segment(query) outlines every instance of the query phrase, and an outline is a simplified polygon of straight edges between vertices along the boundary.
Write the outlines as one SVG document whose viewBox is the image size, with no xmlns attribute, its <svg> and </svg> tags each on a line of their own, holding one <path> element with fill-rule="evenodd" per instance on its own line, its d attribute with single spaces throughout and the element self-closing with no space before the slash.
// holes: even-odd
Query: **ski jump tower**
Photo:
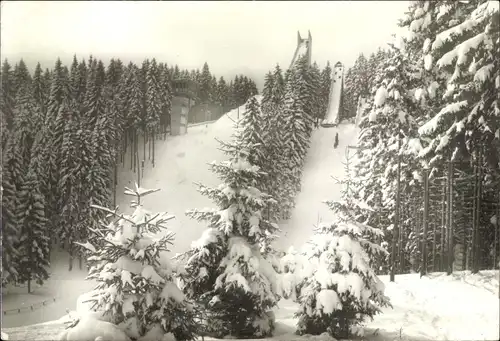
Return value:
<svg viewBox="0 0 500 341">
<path fill-rule="evenodd" d="M 299 57 L 300 56 L 305 54 L 307 56 L 308 64 L 309 65 L 311 65 L 311 61 L 312 41 L 312 37 L 310 31 L 308 31 L 308 37 L 306 38 L 302 38 L 299 31 L 297 33 L 297 46 L 292 59 L 290 66 L 291 69 Z"/>
</svg>

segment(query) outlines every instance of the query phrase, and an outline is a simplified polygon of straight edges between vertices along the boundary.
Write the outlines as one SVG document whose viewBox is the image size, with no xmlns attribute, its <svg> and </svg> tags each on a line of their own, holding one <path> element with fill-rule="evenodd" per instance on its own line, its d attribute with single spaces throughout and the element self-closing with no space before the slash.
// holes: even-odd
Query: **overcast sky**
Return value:
<svg viewBox="0 0 500 341">
<path fill-rule="evenodd" d="M 213 74 L 227 76 L 240 72 L 253 76 L 261 86 L 264 73 L 278 63 L 287 69 L 295 49 L 298 29 L 304 37 L 310 29 L 313 39 L 311 57 L 323 67 L 328 59 L 333 64 L 339 61 L 350 67 L 360 52 L 368 54 L 390 41 L 392 33 L 398 32 L 397 20 L 402 17 L 408 6 L 408 1 L 362 1 L 282 2 L 278 1 L 236 2 L 225 2 L 93 1 L 1 1 L 1 50 L 2 60 L 7 58 L 13 62 L 22 57 L 31 69 L 39 60 L 44 67 L 51 67 L 58 56 L 67 64 L 74 54 L 86 60 L 91 53 L 106 62 L 112 57 L 119 57 L 124 61 L 140 62 L 145 58 L 152 58 L 172 64 L 176 63 L 182 68 L 200 68 L 207 61 Z"/>
</svg>

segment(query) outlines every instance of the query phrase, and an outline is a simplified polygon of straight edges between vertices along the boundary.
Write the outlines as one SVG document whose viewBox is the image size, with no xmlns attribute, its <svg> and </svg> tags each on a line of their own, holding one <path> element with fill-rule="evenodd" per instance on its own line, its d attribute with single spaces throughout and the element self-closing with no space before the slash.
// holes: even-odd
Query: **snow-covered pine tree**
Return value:
<svg viewBox="0 0 500 341">
<path fill-rule="evenodd" d="M 59 221 L 62 222 L 58 231 L 58 235 L 70 245 L 75 240 L 79 222 L 81 218 L 81 209 L 80 202 L 82 194 L 82 190 L 86 185 L 86 181 L 82 179 L 82 174 L 80 173 L 81 165 L 87 161 L 80 156 L 81 151 L 78 147 L 78 132 L 80 128 L 79 114 L 75 101 L 71 101 L 62 113 L 60 118 L 64 125 L 64 129 L 58 163 L 59 168 L 58 197 L 58 205 Z"/>
<path fill-rule="evenodd" d="M 500 86 L 498 72 L 499 34 L 499 4 L 493 1 L 477 0 L 438 6 L 440 29 L 436 36 L 424 42 L 424 48 L 427 52 L 424 59 L 426 69 L 436 68 L 447 76 L 438 84 L 447 91 L 442 95 L 445 103 L 418 131 L 432 140 L 426 145 L 424 156 L 428 159 L 448 159 L 445 153 L 452 152 L 452 159 L 470 155 L 475 159 L 480 149 L 485 147 L 485 155 L 498 156 L 499 127 L 498 118 L 499 106 L 497 93 Z M 465 139 L 465 148 L 460 148 L 458 139 Z M 498 157 L 492 162 L 493 168 L 498 168 Z"/>
<path fill-rule="evenodd" d="M 287 86 L 285 96 L 283 112 L 281 118 L 285 120 L 283 133 L 284 150 L 282 152 L 287 156 L 289 173 L 292 177 L 290 185 L 294 189 L 294 193 L 300 192 L 300 184 L 303 164 L 306 156 L 309 145 L 310 131 L 310 116 L 304 112 L 304 102 L 300 100 L 301 95 L 300 93 L 301 89 L 292 85 L 291 81 Z"/>
<path fill-rule="evenodd" d="M 223 108 L 223 112 L 226 112 L 229 108 L 228 103 L 229 89 L 227 84 L 224 78 L 221 76 L 217 85 L 217 100 Z"/>
<path fill-rule="evenodd" d="M 37 159 L 33 158 L 29 166 L 22 185 L 18 194 L 19 200 L 19 217 L 18 217 L 20 236 L 17 248 L 19 253 L 17 282 L 22 283 L 27 282 L 28 293 L 30 293 L 32 288 L 32 282 L 42 285 L 45 280 L 49 278 L 48 268 L 50 264 L 48 259 L 50 246 L 50 240 L 46 229 L 45 206 L 45 199 L 40 190 L 40 185 L 37 173 Z"/>
<path fill-rule="evenodd" d="M 264 124 L 262 114 L 259 103 L 255 96 L 250 98 L 247 102 L 244 114 L 238 123 L 238 130 L 235 137 L 241 144 L 243 148 L 249 147 L 248 161 L 253 165 L 258 166 L 262 173 L 262 177 L 258 178 L 256 187 L 262 192 L 271 194 L 275 188 L 274 182 L 277 177 L 277 169 L 276 164 L 278 160 L 269 158 L 273 151 L 268 148 L 273 146 L 272 144 L 266 145 L 264 138 Z M 272 221 L 278 221 L 278 216 L 271 214 L 278 212 L 277 202 L 270 200 L 266 209 L 266 219 Z"/>
<path fill-rule="evenodd" d="M 274 85 L 274 78 L 272 73 L 268 72 L 265 77 L 261 103 L 263 113 L 265 118 L 267 118 L 268 114 L 271 110 L 272 98 L 272 92 Z"/>
<path fill-rule="evenodd" d="M 267 163 L 264 142 L 262 137 L 263 131 L 260 105 L 258 101 L 255 97 L 251 97 L 247 102 L 245 109 L 245 112 L 238 123 L 238 130 L 236 133 L 236 137 L 240 142 L 242 147 L 249 150 L 248 161 L 253 165 L 257 166 L 265 175 L 266 173 Z M 266 186 L 264 178 L 259 178 L 256 182 L 264 182 L 261 190 Z"/>
<path fill-rule="evenodd" d="M 279 205 L 272 206 L 268 218 L 273 221 L 278 221 L 283 217 L 283 213 L 289 211 L 292 206 L 293 196 L 288 190 L 291 187 L 286 185 L 289 175 L 287 166 L 289 161 L 283 151 L 285 149 L 283 141 L 283 132 L 285 128 L 286 120 L 284 116 L 283 104 L 280 102 L 276 103 L 273 97 L 272 102 L 268 104 L 269 111 L 267 114 L 263 112 L 263 131 L 262 136 L 266 150 L 266 158 L 273 161 L 269 163 L 267 170 L 269 180 L 268 184 L 267 191 L 272 197 L 278 199 Z"/>
<path fill-rule="evenodd" d="M 240 142 L 236 140 L 232 143 L 223 143 L 223 149 L 230 156 L 230 160 L 217 164 L 213 162 L 210 167 L 224 182 L 216 188 L 210 188 L 200 184 L 199 189 L 200 193 L 212 199 L 217 205 L 217 209 L 190 210 L 185 214 L 197 220 L 207 222 L 208 226 L 199 240 L 193 242 L 190 250 L 183 256 L 187 258 L 186 269 L 187 275 L 183 278 L 184 291 L 189 298 L 194 300 L 206 311 L 205 324 L 207 333 L 219 337 L 227 335 L 243 338 L 270 336 L 274 328 L 274 322 L 269 312 L 276 304 L 278 299 L 274 282 L 275 270 L 261 252 L 261 248 L 267 244 L 277 227 L 266 220 L 262 213 L 271 199 L 268 195 L 260 191 L 255 187 L 261 174 L 259 168 L 248 161 L 248 156 L 253 153 L 254 146 L 248 145 L 243 149 Z"/>
<path fill-rule="evenodd" d="M 6 58 L 2 65 L 1 76 L 1 80 L 2 90 L 0 98 L 0 107 L 2 114 L 5 118 L 6 124 L 6 130 L 10 131 L 14 123 L 14 118 L 13 113 L 15 97 L 16 94 L 15 89 L 15 81 L 12 68 L 10 64 Z"/>
<path fill-rule="evenodd" d="M 155 131 L 159 125 L 163 101 L 164 101 L 164 93 L 161 87 L 161 78 L 156 60 L 153 58 L 151 62 L 147 71 L 146 80 L 147 85 L 146 90 L 146 110 L 147 114 L 146 121 L 147 132 L 152 135 L 153 141 Z"/>
<path fill-rule="evenodd" d="M 79 87 L 79 64 L 75 54 L 70 68 L 70 76 L 69 91 L 71 98 L 77 101 L 78 103 L 78 97 L 77 99 Z"/>
<path fill-rule="evenodd" d="M 321 73 L 319 67 L 315 61 L 310 68 L 310 74 L 312 93 L 312 99 L 310 103 L 312 106 L 312 114 L 314 121 L 318 122 L 324 118 L 324 113 L 322 112 L 321 105 L 322 91 L 321 93 L 322 88 L 322 84 Z"/>
<path fill-rule="evenodd" d="M 369 73 L 368 62 L 363 54 L 360 54 L 356 60 L 354 66 L 348 69 L 345 78 L 344 85 L 345 83 L 344 90 L 345 95 L 344 100 L 344 107 L 347 117 L 355 116 L 358 100 L 360 96 L 367 97 L 370 92 L 369 81 Z"/>
<path fill-rule="evenodd" d="M 170 126 L 170 119 L 172 103 L 172 98 L 173 94 L 171 84 L 171 76 L 166 65 L 160 73 L 160 79 L 161 85 L 160 85 L 162 92 L 162 113 L 160 119 L 160 124 L 162 127 L 162 132 L 165 140 L 166 138 L 167 127 Z"/>
<path fill-rule="evenodd" d="M 14 90 L 16 94 L 22 87 L 26 87 L 30 88 L 31 86 L 32 79 L 27 67 L 23 59 L 21 59 L 17 65 L 16 63 L 13 74 L 14 86 Z"/>
<path fill-rule="evenodd" d="M 168 256 L 168 247 L 173 241 L 173 233 L 167 230 L 166 222 L 174 217 L 165 212 L 159 213 L 148 212 L 140 203 L 142 197 L 157 191 L 140 188 L 136 185 L 134 190 L 126 188 L 125 194 L 138 198 L 133 202 L 134 212 L 129 216 L 99 207 L 94 207 L 111 215 L 111 222 L 104 228 L 92 231 L 98 234 L 100 240 L 94 245 L 89 243 L 83 244 L 92 254 L 89 260 L 92 264 L 88 277 L 98 283 L 92 294 L 91 302 L 94 302 L 94 309 L 110 315 L 112 323 L 119 326 L 133 340 L 139 340 L 144 337 L 159 340 L 166 334 L 172 333 L 177 341 L 195 340 L 198 329 L 195 320 L 195 309 L 175 283 L 176 268 Z"/>
<path fill-rule="evenodd" d="M 279 65 L 280 64 L 277 64 L 274 70 L 273 75 L 274 83 L 273 81 L 272 94 L 272 98 L 275 105 L 279 105 L 283 103 L 284 96 L 285 90 L 285 81 L 283 77 L 282 71 Z"/>
<path fill-rule="evenodd" d="M 41 120 L 35 126 L 40 127 L 44 124 L 45 118 L 45 114 L 47 98 L 46 95 L 46 89 L 44 89 L 43 75 L 42 70 L 40 63 L 37 63 L 33 77 L 32 86 L 32 91 L 33 97 L 38 108 L 38 118 Z"/>
<path fill-rule="evenodd" d="M 301 115 L 306 128 L 307 138 L 309 138 L 313 129 L 315 104 L 318 100 L 316 88 L 319 84 L 316 79 L 313 79 L 313 74 L 312 69 L 308 64 L 307 57 L 304 55 L 298 59 L 293 68 L 293 73 L 286 86 L 287 88 L 289 83 L 295 94 L 293 103 L 303 112 Z M 287 101 L 285 93 L 285 102 Z"/>
<path fill-rule="evenodd" d="M 367 317 L 371 317 L 380 312 L 380 307 L 390 306 L 389 300 L 384 294 L 384 286 L 373 270 L 372 266 L 374 255 L 385 252 L 377 243 L 382 235 L 382 231 L 366 224 L 361 214 L 363 210 L 372 210 L 369 206 L 356 198 L 356 184 L 352 178 L 348 159 L 345 164 L 346 168 L 346 178 L 339 182 L 343 185 L 341 201 L 331 201 L 325 202 L 335 214 L 335 220 L 330 223 L 322 223 L 316 230 L 305 255 L 310 261 L 309 273 L 304 273 L 305 277 L 298 286 L 300 293 L 299 301 L 300 309 L 296 315 L 299 319 L 297 333 L 318 335 L 327 332 L 333 337 L 347 339 L 350 335 L 363 333 L 358 327 Z"/>
<path fill-rule="evenodd" d="M 203 67 L 200 79 L 200 99 L 202 103 L 206 103 L 206 102 L 210 101 L 211 91 L 212 93 L 211 87 L 211 83 L 212 77 L 209 68 L 208 64 L 205 62 L 203 66 Z"/>
<path fill-rule="evenodd" d="M 215 75 L 212 75 L 210 86 L 211 93 L 210 94 L 211 102 L 214 103 L 221 105 L 220 104 L 217 99 L 218 99 L 217 91 L 217 87 L 218 83 L 217 82 L 217 77 L 216 79 Z"/>
<path fill-rule="evenodd" d="M 331 83 L 332 70 L 329 61 L 327 61 L 327 64 L 321 73 L 320 99 L 320 118 L 325 117 L 329 99 Z"/>
<path fill-rule="evenodd" d="M 48 230 L 55 234 L 57 230 L 57 212 L 58 196 L 59 169 L 58 162 L 61 149 L 64 127 L 64 122 L 61 115 L 65 111 L 64 104 L 67 109 L 68 99 L 68 86 L 61 61 L 62 60 L 58 59 L 53 70 L 51 82 L 51 88 L 47 108 L 47 112 L 45 122 L 47 137 L 47 146 L 45 154 L 47 158 L 44 162 L 46 170 L 44 171 L 46 188 L 46 216 L 49 226 Z"/>
<path fill-rule="evenodd" d="M 342 106 L 342 112 L 348 117 L 352 116 L 352 112 L 355 111 L 357 101 L 355 92 L 355 88 L 353 82 L 354 82 L 353 67 L 347 69 L 344 78 L 344 86 Z"/>
<path fill-rule="evenodd" d="M 84 60 L 83 60 L 79 63 L 78 74 L 79 72 L 78 77 L 79 82 L 77 96 L 77 103 L 80 111 L 84 110 L 84 101 L 86 94 L 87 90 L 87 86 L 88 68 Z"/>
<path fill-rule="evenodd" d="M 15 131 L 16 136 L 21 152 L 18 156 L 22 165 L 22 168 L 27 170 L 31 159 L 31 150 L 38 128 L 35 124 L 41 120 L 40 115 L 32 94 L 31 88 L 31 84 L 23 84 L 19 86 L 15 99 L 16 103 L 14 110 L 14 124 L 13 128 Z"/>
<path fill-rule="evenodd" d="M 6 148 L 3 154 L 2 163 L 2 218 L 2 285 L 15 281 L 18 277 L 19 261 L 19 252 L 17 248 L 18 244 L 19 228 L 18 220 L 19 216 L 19 192 L 21 188 L 24 171 L 22 167 L 20 155 L 20 146 L 16 138 L 16 134 L 10 134 Z"/>
</svg>

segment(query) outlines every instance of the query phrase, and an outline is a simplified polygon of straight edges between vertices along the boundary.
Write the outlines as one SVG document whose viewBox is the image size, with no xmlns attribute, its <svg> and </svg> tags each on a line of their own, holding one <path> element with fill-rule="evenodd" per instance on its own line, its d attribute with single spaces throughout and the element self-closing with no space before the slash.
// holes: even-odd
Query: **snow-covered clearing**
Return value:
<svg viewBox="0 0 500 341">
<path fill-rule="evenodd" d="M 76 308 L 76 298 L 84 292 L 90 291 L 93 287 L 94 283 L 85 280 L 87 273 L 86 268 L 79 270 L 78 261 L 74 260 L 73 269 L 70 273 L 68 270 L 68 254 L 64 252 L 53 251 L 52 256 L 51 277 L 46 281 L 42 287 L 33 284 L 32 289 L 33 293 L 27 294 L 27 287 L 9 287 L 2 290 L 2 326 L 9 327 L 13 327 L 24 326 L 58 319 L 66 313 L 66 309 L 73 310 Z M 19 308 L 21 311 L 14 311 Z"/>
</svg>

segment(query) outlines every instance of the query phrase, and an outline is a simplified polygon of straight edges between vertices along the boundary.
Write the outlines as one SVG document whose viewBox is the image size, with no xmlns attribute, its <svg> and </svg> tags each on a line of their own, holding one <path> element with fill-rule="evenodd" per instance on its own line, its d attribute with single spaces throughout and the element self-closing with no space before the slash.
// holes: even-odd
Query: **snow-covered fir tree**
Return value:
<svg viewBox="0 0 500 341">
<path fill-rule="evenodd" d="M 418 160 L 418 156 L 421 149 L 421 140 L 417 130 L 422 111 L 414 97 L 414 90 L 420 82 L 420 72 L 404 49 L 404 44 L 400 41 L 397 46 L 391 44 L 393 55 L 385 61 L 375 81 L 376 90 L 373 99 L 367 105 L 368 115 L 360 122 L 361 131 L 359 141 L 359 146 L 368 152 L 360 154 L 356 165 L 358 178 L 363 182 L 364 186 L 359 195 L 376 210 L 370 214 L 369 222 L 373 224 L 376 220 L 391 241 L 394 232 L 393 228 L 397 225 L 395 219 L 402 220 L 395 215 L 398 178 L 400 178 L 400 192 L 409 191 L 414 185 L 421 186 L 416 179 L 420 179 L 421 171 L 425 165 Z"/>
<path fill-rule="evenodd" d="M 40 127 L 44 124 L 46 105 L 47 99 L 45 85 L 43 81 L 43 72 L 40 63 L 37 63 L 34 73 L 33 77 L 32 86 L 32 91 L 33 97 L 38 108 L 39 114 L 41 121 L 36 124 Z"/>
<path fill-rule="evenodd" d="M 2 90 L 0 98 L 0 107 L 2 114 L 5 118 L 6 126 L 6 130 L 11 130 L 14 123 L 14 118 L 13 113 L 15 97 L 16 94 L 15 89 L 15 82 L 12 68 L 10 64 L 6 58 L 2 65 L 1 76 L 1 80 Z"/>
<path fill-rule="evenodd" d="M 150 131 L 159 124 L 159 121 L 161 113 L 161 103 L 163 99 L 162 92 L 160 85 L 160 76 L 158 71 L 158 67 L 155 58 L 151 62 L 147 71 L 146 80 L 146 110 L 147 114 L 146 121 L 147 130 Z"/>
<path fill-rule="evenodd" d="M 316 62 L 314 62 L 311 67 L 310 70 L 311 83 L 313 100 L 311 101 L 312 109 L 312 115 L 315 121 L 318 122 L 324 118 L 324 113 L 321 106 L 322 90 L 322 85 L 321 72 Z"/>
<path fill-rule="evenodd" d="M 191 217 L 207 223 L 207 228 L 199 240 L 193 242 L 190 250 L 184 255 L 187 259 L 186 266 L 187 274 L 184 278 L 184 291 L 189 298 L 194 300 L 206 311 L 205 324 L 206 333 L 219 337 L 230 335 L 234 337 L 261 337 L 271 335 L 274 329 L 274 322 L 269 312 L 276 305 L 278 298 L 275 286 L 275 270 L 262 254 L 261 249 L 266 247 L 277 227 L 265 219 L 263 212 L 271 198 L 256 188 L 257 181 L 262 175 L 258 167 L 247 161 L 256 146 L 246 145 L 246 150 L 237 140 L 232 143 L 224 143 L 223 148 L 230 157 L 228 161 L 211 164 L 211 168 L 224 182 L 214 189 L 199 184 L 200 193 L 212 199 L 217 205 L 217 209 L 190 210 L 186 214 Z"/>
<path fill-rule="evenodd" d="M 265 146 L 263 136 L 262 115 L 259 102 L 255 97 L 251 97 L 247 102 L 244 113 L 238 123 L 238 127 L 235 138 L 239 140 L 243 148 L 250 146 L 249 150 L 248 161 L 253 165 L 257 166 L 262 172 L 266 172 L 267 164 Z M 260 188 L 262 191 L 266 184 L 265 178 L 261 178 L 256 181 L 260 186 L 261 182 L 264 187 Z"/>
<path fill-rule="evenodd" d="M 19 215 L 18 220 L 20 236 L 17 247 L 19 254 L 18 265 L 19 267 L 17 281 L 19 283 L 27 283 L 28 293 L 31 292 L 33 281 L 37 284 L 42 285 L 45 280 L 49 278 L 48 268 L 50 264 L 48 259 L 49 255 L 50 241 L 46 228 L 45 207 L 45 199 L 40 190 L 40 185 L 37 173 L 37 159 L 33 158 L 30 164 L 19 192 Z"/>
<path fill-rule="evenodd" d="M 289 90 L 294 91 L 294 103 L 302 112 L 302 121 L 304 122 L 308 138 L 310 137 L 313 128 L 314 118 L 314 111 L 319 100 L 318 95 L 317 88 L 319 85 L 317 77 L 313 77 L 312 67 L 308 65 L 307 57 L 304 55 L 298 59 L 293 67 L 293 71 L 290 78 L 285 87 L 285 103 L 288 101 L 286 96 L 291 94 Z"/>
<path fill-rule="evenodd" d="M 450 152 L 453 159 L 461 157 L 464 152 L 476 159 L 479 151 L 484 147 L 486 155 L 492 155 L 495 159 L 490 162 L 493 169 L 498 168 L 498 142 L 500 138 L 498 116 L 500 112 L 497 93 L 500 86 L 498 72 L 499 68 L 497 56 L 500 50 L 499 6 L 495 1 L 477 0 L 452 4 L 443 4 L 438 7 L 439 11 L 437 20 L 441 27 L 434 38 L 424 41 L 424 61 L 426 69 L 436 68 L 446 75 L 446 82 L 438 81 L 440 87 L 446 90 L 443 96 L 445 102 L 419 130 L 420 134 L 431 139 L 425 146 L 425 157 L 433 161 L 442 158 L 448 159 L 444 153 Z M 465 148 L 460 148 L 457 139 L 465 139 Z M 415 25 L 421 18 L 416 19 L 409 25 Z M 453 15 L 447 15 L 451 11 Z"/>
<path fill-rule="evenodd" d="M 272 94 L 272 98 L 275 105 L 279 105 L 283 100 L 285 88 L 285 82 L 283 76 L 282 71 L 279 65 L 280 64 L 277 64 L 274 70 L 273 75 L 274 83 L 273 81 Z"/>
<path fill-rule="evenodd" d="M 320 97 L 320 114 L 323 118 L 326 114 L 326 112 L 330 95 L 330 90 L 332 78 L 332 70 L 329 62 L 328 60 L 327 64 L 321 73 Z"/>
<path fill-rule="evenodd" d="M 5 151 L 2 160 L 2 236 L 2 285 L 16 280 L 18 275 L 19 263 L 19 252 L 17 248 L 18 244 L 19 228 L 18 220 L 19 214 L 19 192 L 21 188 L 24 171 L 20 162 L 20 147 L 13 135 L 9 137 Z"/>
<path fill-rule="evenodd" d="M 211 100 L 212 89 L 211 88 L 211 82 L 212 76 L 210 72 L 208 64 L 205 62 L 202 70 L 200 82 L 200 100 L 203 102 L 207 102 Z"/>
<path fill-rule="evenodd" d="M 91 302 L 95 303 L 94 310 L 110 315 L 111 321 L 126 333 L 132 340 L 151 339 L 161 339 L 166 334 L 172 333 L 177 341 L 196 340 L 197 326 L 195 319 L 195 311 L 192 305 L 186 298 L 175 282 L 176 266 L 170 262 L 168 255 L 168 246 L 173 242 L 173 233 L 167 230 L 166 222 L 174 217 L 165 212 L 159 213 L 148 212 L 140 203 L 141 198 L 156 191 L 141 188 L 136 185 L 135 189 L 126 189 L 125 193 L 137 197 L 133 202 L 134 212 L 130 215 L 121 214 L 101 207 L 94 207 L 109 213 L 112 217 L 110 223 L 104 228 L 91 231 L 97 234 L 95 246 L 90 243 L 82 244 L 93 254 L 88 259 L 92 266 L 89 272 L 88 279 L 96 280 L 98 284 L 92 294 Z"/>
<path fill-rule="evenodd" d="M 310 117 L 303 109 L 303 103 L 300 98 L 300 93 L 301 89 L 296 87 L 289 83 L 286 90 L 285 99 L 282 118 L 287 121 L 284 125 L 283 137 L 284 149 L 282 152 L 287 156 L 289 172 L 292 176 L 292 180 L 290 184 L 297 194 L 300 190 L 300 182 L 302 169 L 309 145 L 310 131 Z"/>
<path fill-rule="evenodd" d="M 316 230 L 305 255 L 309 260 L 308 265 L 309 273 L 305 273 L 305 277 L 299 285 L 300 295 L 299 299 L 300 309 L 296 314 L 299 319 L 297 333 L 302 334 L 310 334 L 317 335 L 326 332 L 337 338 L 347 338 L 354 334 L 361 334 L 358 327 L 368 317 L 372 317 L 379 312 L 381 307 L 390 305 L 388 298 L 384 294 L 384 285 L 376 275 L 372 267 L 372 260 L 375 254 L 385 252 L 376 242 L 383 235 L 382 231 L 366 224 L 361 215 L 361 211 L 372 209 L 363 202 L 356 199 L 355 192 L 355 184 L 350 174 L 349 159 L 346 164 L 346 178 L 340 182 L 343 184 L 342 197 L 341 201 L 331 201 L 325 202 L 335 214 L 335 220 L 330 223 L 322 223 Z"/>
<path fill-rule="evenodd" d="M 273 93 L 272 93 L 274 85 L 274 78 L 272 73 L 268 72 L 265 77 L 261 103 L 263 112 L 267 117 L 267 115 L 271 110 Z"/>
</svg>

